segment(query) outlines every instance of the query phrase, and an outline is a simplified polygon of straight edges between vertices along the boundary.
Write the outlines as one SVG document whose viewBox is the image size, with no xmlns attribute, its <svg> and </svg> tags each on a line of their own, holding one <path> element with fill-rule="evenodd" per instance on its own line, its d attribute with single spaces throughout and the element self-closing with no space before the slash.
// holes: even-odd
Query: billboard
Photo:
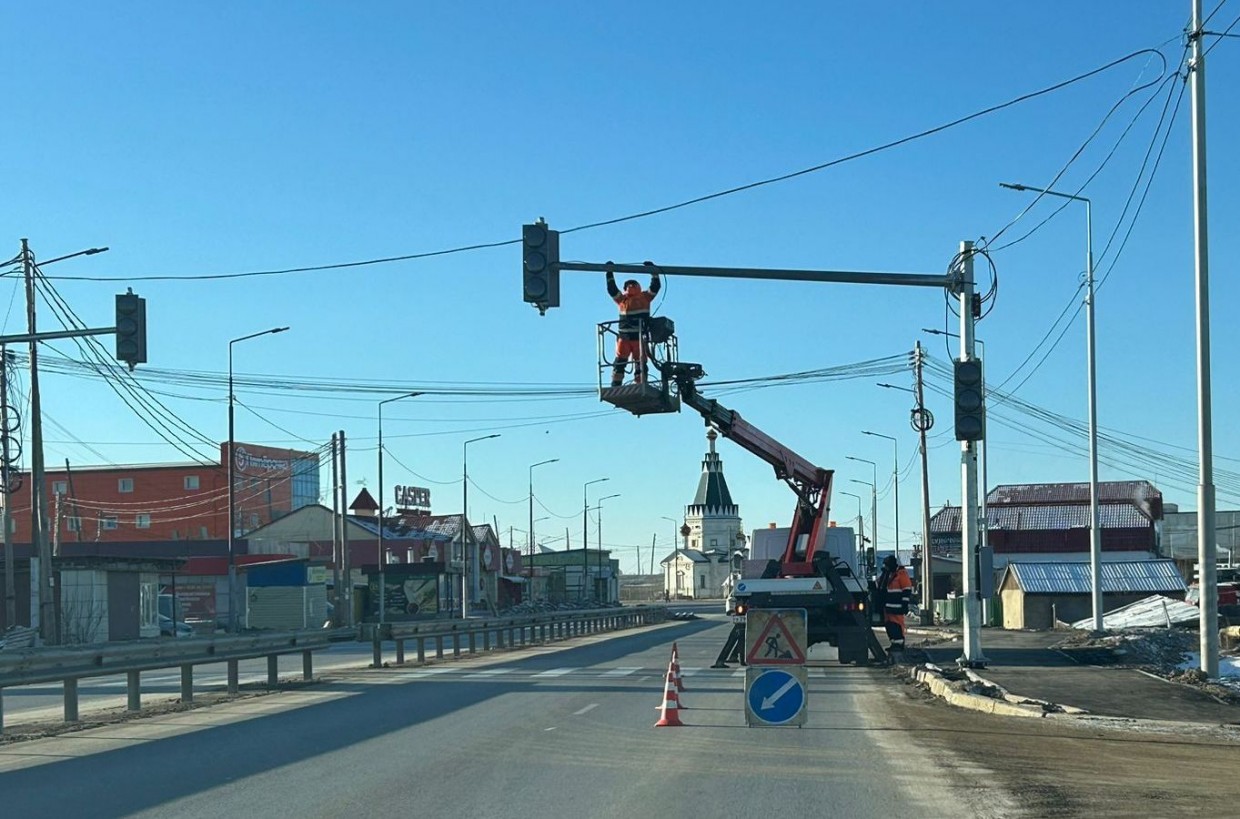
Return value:
<svg viewBox="0 0 1240 819">
<path fill-rule="evenodd" d="M 407 569 L 420 568 L 414 564 L 392 564 L 385 568 L 383 601 L 385 622 L 436 616 L 439 612 L 439 573 L 412 573 Z M 371 616 L 377 619 L 380 599 L 378 571 L 369 575 L 369 596 Z"/>
</svg>

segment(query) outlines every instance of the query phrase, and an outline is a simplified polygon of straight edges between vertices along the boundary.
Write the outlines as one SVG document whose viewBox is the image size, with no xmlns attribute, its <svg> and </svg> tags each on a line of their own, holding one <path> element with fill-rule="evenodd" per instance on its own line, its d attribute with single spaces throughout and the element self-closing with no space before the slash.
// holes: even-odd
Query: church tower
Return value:
<svg viewBox="0 0 1240 819">
<path fill-rule="evenodd" d="M 739 508 L 733 501 L 723 471 L 722 462 L 716 450 L 717 431 L 710 429 L 707 434 L 709 448 L 702 463 L 702 472 L 696 494 L 691 504 L 686 507 L 685 522 L 690 530 L 688 537 L 688 548 L 709 555 L 714 551 L 717 560 L 721 557 L 725 566 L 730 555 L 744 544 L 737 539 L 737 533 L 743 531 Z"/>
</svg>

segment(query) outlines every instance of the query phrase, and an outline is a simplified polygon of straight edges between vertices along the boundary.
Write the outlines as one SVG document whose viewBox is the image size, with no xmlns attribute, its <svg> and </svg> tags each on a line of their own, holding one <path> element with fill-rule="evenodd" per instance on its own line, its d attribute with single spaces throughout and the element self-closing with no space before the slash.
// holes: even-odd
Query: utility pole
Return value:
<svg viewBox="0 0 1240 819">
<path fill-rule="evenodd" d="M 332 497 L 332 533 L 333 549 L 332 553 L 333 571 L 334 606 L 333 610 L 332 625 L 338 627 L 341 622 L 342 609 L 341 564 L 341 548 L 340 527 L 341 521 L 339 511 L 338 452 L 337 435 L 333 433 L 331 439 L 331 475 Z"/>
<path fill-rule="evenodd" d="M 351 556 L 349 540 L 347 481 L 346 439 L 344 430 L 340 430 L 338 434 L 340 485 L 342 577 L 344 591 L 345 625 L 350 627 L 354 626 L 353 588 L 351 570 Z"/>
<path fill-rule="evenodd" d="M 51 589 L 52 581 L 51 555 L 46 535 L 47 524 L 41 408 L 37 361 L 38 341 L 32 338 L 29 343 L 31 449 L 31 541 L 34 552 L 38 557 L 37 597 L 39 617 L 39 633 L 43 644 L 56 645 L 57 635 L 55 605 Z M 37 334 L 34 267 L 27 239 L 22 238 L 21 249 L 27 308 L 27 332 L 32 335 Z"/>
<path fill-rule="evenodd" d="M 0 490 L 3 494 L 3 507 L 0 525 L 3 529 L 3 542 L 5 569 L 5 626 L 11 628 L 17 625 L 14 557 L 11 530 L 11 505 L 9 447 L 9 408 L 7 396 L 8 384 L 7 375 L 9 358 L 5 345 L 0 345 Z"/>
<path fill-rule="evenodd" d="M 933 422 L 931 417 L 927 414 L 924 403 L 923 364 L 925 355 L 918 340 L 915 347 L 916 408 L 913 413 L 912 427 L 918 431 L 921 467 L 922 542 L 922 563 L 920 569 L 922 587 L 921 604 L 921 622 L 922 626 L 933 625 L 933 561 L 931 545 L 930 516 L 930 497 L 928 477 L 928 460 L 927 433 Z"/>
<path fill-rule="evenodd" d="M 1202 0 L 1193 0 L 1190 36 L 1191 54 L 1189 67 L 1192 95 L 1192 116 L 1196 303 L 1199 471 L 1197 520 L 1200 604 L 1199 634 L 1200 638 L 1200 668 L 1209 678 L 1217 678 L 1219 673 L 1219 648 L 1216 569 L 1215 488 L 1213 483 L 1209 305 L 1205 104 L 1205 65 L 1202 44 Z"/>
</svg>

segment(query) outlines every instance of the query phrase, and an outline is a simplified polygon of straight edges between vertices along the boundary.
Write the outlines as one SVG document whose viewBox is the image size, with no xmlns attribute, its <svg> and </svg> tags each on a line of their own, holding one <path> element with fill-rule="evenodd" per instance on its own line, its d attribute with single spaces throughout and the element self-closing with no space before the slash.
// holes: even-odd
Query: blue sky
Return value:
<svg viewBox="0 0 1240 819">
<path fill-rule="evenodd" d="M 89 325 L 111 324 L 112 295 L 130 285 L 147 299 L 150 367 L 223 374 L 229 339 L 281 324 L 291 331 L 235 346 L 237 374 L 419 386 L 511 382 L 589 386 L 597 381 L 594 324 L 615 316 L 598 274 L 564 273 L 561 308 L 541 318 L 520 299 L 520 249 L 511 246 L 391 264 L 228 280 L 143 280 L 333 264 L 518 238 L 521 224 L 540 216 L 562 229 L 633 213 L 811 166 L 921 131 L 1083 73 L 1143 48 L 1162 48 L 1170 72 L 1180 68 L 1188 2 L 787 4 L 761 9 L 742 3 L 555 3 L 48 4 L 10 11 L 3 70 L 10 123 L 0 137 L 6 191 L 0 211 L 14 254 L 23 235 L 42 259 L 104 244 L 110 252 L 47 267 L 52 285 Z M 563 258 L 696 265 L 942 272 L 962 240 L 993 236 L 1032 200 L 996 183 L 1049 184 L 1126 91 L 1160 77 L 1160 60 L 1143 54 L 1092 78 L 933 136 L 830 169 L 657 216 L 564 236 Z M 430 485 L 436 512 L 459 512 L 462 441 L 497 430 L 503 437 L 470 446 L 470 513 L 524 542 L 528 465 L 552 457 L 561 461 L 536 471 L 542 532 L 580 539 L 583 482 L 606 476 L 589 497 L 621 493 L 605 504 L 603 541 L 619 548 L 627 571 L 656 535 L 660 558 L 696 485 L 705 438 L 695 415 L 631 418 L 590 397 L 489 401 L 427 395 L 385 407 L 386 482 Z M 1099 423 L 1192 459 L 1196 435 L 1189 101 L 1185 94 L 1138 222 L 1097 299 Z M 902 355 L 919 339 L 942 360 L 944 341 L 919 329 L 945 326 L 942 293 L 917 289 L 672 278 L 658 311 L 676 319 L 683 359 L 701 361 L 713 379 L 749 378 Z M 853 491 L 871 473 L 847 454 L 879 462 L 880 546 L 891 542 L 891 443 L 859 434 L 863 428 L 899 437 L 902 545 L 917 540 L 919 485 L 906 397 L 873 382 L 912 383 L 902 372 L 884 377 L 753 390 L 726 396 L 727 404 L 815 462 L 837 470 L 837 488 Z M 980 329 L 992 385 L 1017 370 L 1076 293 L 1084 263 L 1084 213 L 1071 206 L 1021 243 L 993 254 L 1002 286 Z M 1234 261 L 1239 117 L 1225 90 L 1239 81 L 1236 40 L 1216 40 L 1208 61 L 1215 437 L 1220 469 L 1235 469 L 1237 437 L 1229 422 L 1237 394 Z M 184 460 L 97 380 L 50 371 L 42 378 L 49 464 Z M 349 481 L 376 485 L 376 394 L 242 389 L 237 439 L 298 447 L 344 428 L 351 443 Z M 1146 100 L 1157 95 L 1084 193 L 1093 198 L 1096 257 L 1119 219 L 1175 80 L 1130 97 L 1055 185 L 1070 191 L 1087 182 Z M 1030 436 L 1018 428 L 991 425 L 990 483 L 1087 480 L 1087 459 Z M 1080 315 L 1017 396 L 1077 420 L 1086 418 L 1084 320 Z M 793 497 L 756 458 L 722 442 L 725 470 L 748 528 L 790 519 Z M 168 407 L 211 441 L 226 439 L 226 390 L 145 382 Z M 950 403 L 933 394 L 932 505 L 960 498 L 958 446 L 950 438 Z M 1193 508 L 1193 478 L 1169 477 L 1156 461 L 1109 467 L 1104 447 L 1102 477 L 1155 479 L 1169 501 Z M 22 332 L 20 283 L 10 277 L 10 299 L 4 332 Z M 1055 210 L 1045 201 L 1001 237 L 1015 239 Z M 1240 0 L 1228 0 L 1208 26 L 1220 32 L 1240 14 Z M 833 518 L 852 518 L 856 501 L 838 497 Z M 59 327 L 47 304 L 40 304 L 40 328 Z M 1240 504 L 1233 481 L 1219 505 Z M 78 359 L 70 341 L 48 347 Z M 1041 352 L 1007 386 L 1019 384 Z"/>
</svg>

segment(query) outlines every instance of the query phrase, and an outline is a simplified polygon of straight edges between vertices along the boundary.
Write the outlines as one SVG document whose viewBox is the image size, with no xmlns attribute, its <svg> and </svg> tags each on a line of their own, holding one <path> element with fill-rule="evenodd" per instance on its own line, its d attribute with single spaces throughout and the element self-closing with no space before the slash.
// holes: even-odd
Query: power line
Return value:
<svg viewBox="0 0 1240 819">
<path fill-rule="evenodd" d="M 1099 279 L 1095 292 L 1101 289 L 1118 263 L 1140 215 L 1158 169 L 1180 106 L 1186 86 L 1181 83 L 1175 105 L 1167 119 L 1168 109 L 1174 89 L 1169 91 L 1157 124 L 1122 211 L 1098 259 L 1100 261 L 1106 257 L 1116 236 L 1123 225 L 1133 198 L 1145 178 L 1145 188 L 1110 265 Z M 996 387 L 1001 390 L 1012 380 L 1049 340 L 1067 313 L 1075 306 L 1074 311 L 1039 361 L 1010 392 L 1016 392 L 1036 373 L 1058 345 L 1081 311 L 1083 304 L 1077 301 L 1077 296 L 1085 286 L 1084 282 L 1080 282 L 1065 307 L 1044 335 L 1020 364 Z M 1148 177 L 1145 172 L 1150 156 L 1162 133 L 1162 141 Z"/>
<path fill-rule="evenodd" d="M 695 197 L 672 204 L 577 226 L 560 231 L 561 235 L 643 219 L 808 175 L 896 148 L 934 135 L 1076 84 L 1143 55 L 1163 59 L 1165 72 L 1165 57 L 1156 49 L 1145 48 L 1130 53 L 1084 73 L 957 118 L 948 122 L 866 149 L 798 170 Z M 518 244 L 523 240 L 517 239 L 476 243 L 439 250 L 331 264 L 231 273 L 189 275 L 103 276 L 57 276 L 59 280 L 86 281 L 200 281 L 262 277 L 353 268 L 451 255 Z"/>
</svg>

